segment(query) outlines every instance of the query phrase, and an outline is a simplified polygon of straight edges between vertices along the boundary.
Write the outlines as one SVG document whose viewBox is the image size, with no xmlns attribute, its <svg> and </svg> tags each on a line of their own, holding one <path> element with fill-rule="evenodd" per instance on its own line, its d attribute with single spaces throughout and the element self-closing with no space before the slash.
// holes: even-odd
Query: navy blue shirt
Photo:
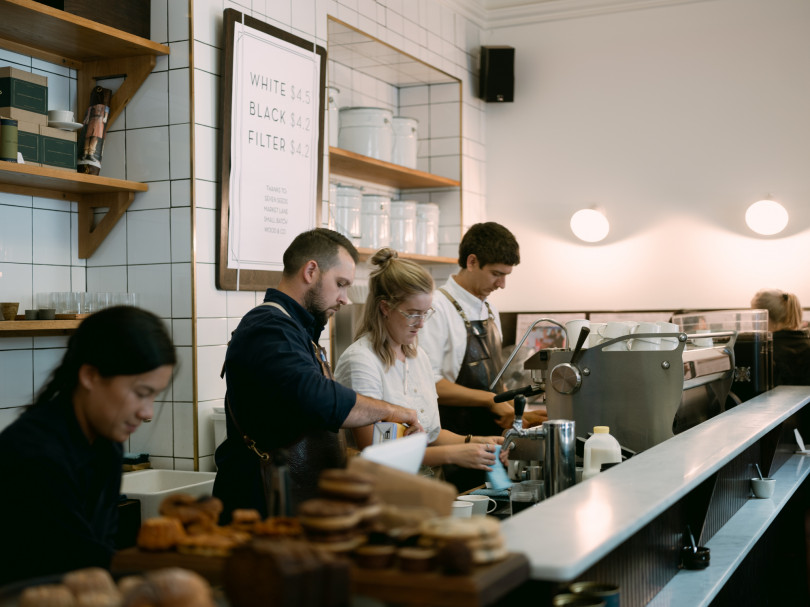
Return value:
<svg viewBox="0 0 810 607">
<path fill-rule="evenodd" d="M 774 366 L 774 385 L 810 385 L 810 334 L 803 330 L 782 330 L 773 333 Z"/>
<path fill-rule="evenodd" d="M 13 581 L 59 573 L 90 566 L 108 567 L 114 551 L 114 542 L 118 521 L 117 507 L 122 473 L 122 445 L 99 437 L 91 444 L 80 428 L 70 399 L 58 399 L 28 409 L 0 435 L 0 476 L 5 491 L 0 502 L 0 532 L 3 548 L 0 552 L 0 585 Z"/>
<path fill-rule="evenodd" d="M 274 306 L 258 306 L 247 313 L 234 332 L 225 357 L 227 399 L 240 429 L 254 440 L 260 449 L 267 452 L 290 447 L 307 436 L 324 431 L 337 433 L 356 402 L 356 392 L 324 376 L 315 346 L 324 327 L 317 326 L 313 316 L 292 298 L 275 289 L 268 289 L 264 301 L 278 303 L 288 312 L 288 316 Z M 228 439 L 216 451 L 217 475 L 213 493 L 223 501 L 226 515 L 235 508 L 255 508 L 266 515 L 258 456 L 246 448 L 231 416 L 226 413 Z"/>
</svg>

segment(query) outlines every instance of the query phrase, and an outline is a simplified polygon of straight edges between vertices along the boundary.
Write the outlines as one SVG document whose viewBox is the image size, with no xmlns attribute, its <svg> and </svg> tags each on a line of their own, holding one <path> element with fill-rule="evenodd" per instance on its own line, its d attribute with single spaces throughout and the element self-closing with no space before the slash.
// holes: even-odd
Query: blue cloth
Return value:
<svg viewBox="0 0 810 607">
<path fill-rule="evenodd" d="M 91 444 L 80 428 L 70 399 L 58 399 L 28 409 L 0 434 L 0 473 L 5 495 L 0 501 L 0 532 L 3 548 L 0 552 L 0 585 L 27 578 L 44 576 L 90 566 L 109 567 L 118 523 L 117 506 L 121 481 L 122 445 L 100 437 Z"/>
<path fill-rule="evenodd" d="M 226 407 L 227 438 L 215 454 L 218 470 L 213 493 L 223 501 L 226 515 L 235 508 L 254 508 L 264 513 L 266 509 L 258 456 L 246 448 L 231 416 L 232 410 L 239 428 L 253 440 L 261 450 L 268 452 L 288 448 L 319 432 L 337 433 L 357 400 L 355 392 L 324 376 L 315 346 L 324 327 L 317 326 L 313 316 L 292 298 L 275 289 L 268 289 L 264 301 L 278 303 L 288 312 L 288 316 L 274 306 L 258 306 L 247 313 L 234 332 L 225 357 L 227 396 L 231 411 Z M 324 467 L 339 467 L 343 461 L 319 461 Z M 298 495 L 299 500 L 312 496 Z"/>
</svg>

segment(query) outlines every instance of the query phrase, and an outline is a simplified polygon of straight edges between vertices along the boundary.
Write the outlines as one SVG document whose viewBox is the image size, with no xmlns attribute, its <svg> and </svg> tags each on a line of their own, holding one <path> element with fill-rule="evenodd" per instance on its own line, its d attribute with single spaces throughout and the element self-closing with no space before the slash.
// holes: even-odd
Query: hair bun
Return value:
<svg viewBox="0 0 810 607">
<path fill-rule="evenodd" d="M 392 259 L 396 259 L 398 255 L 397 251 L 389 247 L 384 247 L 375 253 L 370 260 L 372 264 L 381 267 L 385 267 Z"/>
</svg>

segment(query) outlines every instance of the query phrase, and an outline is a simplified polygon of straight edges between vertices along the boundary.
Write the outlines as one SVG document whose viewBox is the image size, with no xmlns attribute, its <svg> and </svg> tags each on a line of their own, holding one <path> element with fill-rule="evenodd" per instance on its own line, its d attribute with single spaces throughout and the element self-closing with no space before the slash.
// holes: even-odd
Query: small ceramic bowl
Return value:
<svg viewBox="0 0 810 607">
<path fill-rule="evenodd" d="M 37 319 L 40 320 L 55 320 L 56 309 L 52 308 L 38 308 Z"/>
<path fill-rule="evenodd" d="M 771 478 L 751 478 L 751 487 L 755 497 L 762 499 L 767 499 L 772 497 L 775 489 L 775 479 Z"/>
<path fill-rule="evenodd" d="M 12 321 L 16 319 L 17 312 L 19 307 L 19 302 L 0 302 L 0 310 L 2 313 L 2 318 L 7 321 Z"/>
</svg>

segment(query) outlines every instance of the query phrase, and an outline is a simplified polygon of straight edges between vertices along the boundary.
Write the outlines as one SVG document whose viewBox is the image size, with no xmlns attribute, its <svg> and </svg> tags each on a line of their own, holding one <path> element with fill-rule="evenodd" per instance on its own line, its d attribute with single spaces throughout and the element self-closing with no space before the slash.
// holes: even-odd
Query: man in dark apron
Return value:
<svg viewBox="0 0 810 607">
<path fill-rule="evenodd" d="M 339 430 L 385 421 L 407 424 L 412 431 L 421 430 L 415 411 L 360 395 L 333 380 L 325 352 L 317 343 L 321 333 L 330 316 L 348 301 L 346 291 L 354 279 L 357 251 L 345 237 L 331 230 L 315 229 L 298 235 L 283 254 L 284 271 L 277 289 L 268 289 L 263 303 L 247 313 L 234 332 L 226 354 L 224 369 L 227 383 L 226 404 L 227 437 L 215 454 L 218 470 L 213 493 L 224 502 L 223 523 L 235 508 L 254 508 L 264 516 L 295 513 L 297 503 L 316 496 L 318 476 L 326 468 L 344 467 L 345 448 L 340 439 Z"/>
<path fill-rule="evenodd" d="M 459 263 L 461 270 L 434 293 L 433 306 L 436 311 L 429 330 L 420 335 L 419 345 L 428 353 L 434 370 L 442 427 L 464 436 L 498 435 L 511 426 L 514 416 L 512 403 L 494 403 L 494 394 L 505 390 L 505 386 L 497 386 L 491 391 L 489 387 L 503 364 L 500 319 L 486 298 L 496 290 L 505 287 L 506 278 L 520 261 L 518 242 L 508 229 L 494 222 L 474 224 L 464 236 L 459 247 Z M 445 478 L 462 492 L 485 483 L 485 472 L 445 466 Z"/>
</svg>

